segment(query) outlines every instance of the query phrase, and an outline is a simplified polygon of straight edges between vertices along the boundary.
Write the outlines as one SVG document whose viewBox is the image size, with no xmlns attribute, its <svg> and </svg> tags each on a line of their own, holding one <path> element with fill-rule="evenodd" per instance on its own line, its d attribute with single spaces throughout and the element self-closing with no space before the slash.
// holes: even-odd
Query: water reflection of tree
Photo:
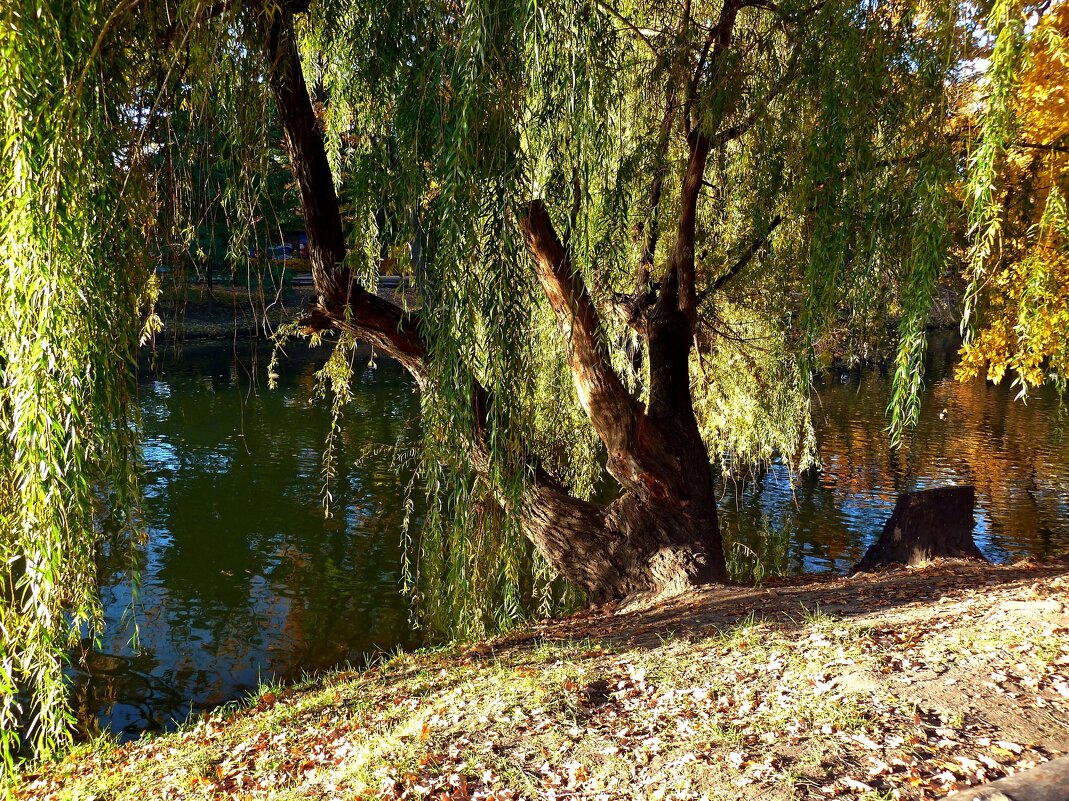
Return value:
<svg viewBox="0 0 1069 801">
<path fill-rule="evenodd" d="M 929 400 L 933 413 L 926 415 L 916 435 L 921 456 L 917 474 L 950 469 L 977 487 L 978 504 L 988 512 L 992 545 L 1009 552 L 1047 554 L 1058 549 L 1057 538 L 1067 545 L 1069 500 L 1069 465 L 1055 426 L 1056 402 L 1052 397 L 1033 397 L 1027 406 L 1014 400 L 1013 389 L 1007 386 L 991 386 L 978 381 L 963 383 L 947 380 L 933 387 Z"/>
<path fill-rule="evenodd" d="M 933 484 L 972 483 L 977 487 L 979 541 L 994 558 L 1030 553 L 1042 555 L 1065 550 L 1069 543 L 1069 456 L 1062 447 L 1060 410 L 1054 397 L 1033 396 L 1026 406 L 1014 400 L 1012 388 L 979 382 L 957 383 L 952 374 L 958 344 L 952 337 L 935 338 L 925 375 L 928 387 L 918 428 L 908 437 L 906 450 L 892 451 L 886 434 L 888 383 L 877 373 L 833 375 L 819 384 L 812 403 L 823 469 L 799 477 L 792 494 L 786 472 L 777 468 L 746 489 L 729 486 L 723 503 L 727 538 L 748 542 L 766 526 L 775 531 L 787 528 L 792 539 L 790 570 L 846 568 L 857 561 L 902 492 Z"/>
<path fill-rule="evenodd" d="M 153 689 L 137 685 L 143 675 L 197 707 L 219 703 L 272 674 L 283 676 L 397 644 L 407 633 L 407 607 L 399 592 L 401 497 L 409 477 L 399 473 L 387 453 L 361 454 L 368 444 L 393 445 L 406 433 L 413 397 L 406 378 L 393 364 L 380 362 L 377 370 L 358 368 L 358 386 L 344 424 L 334 495 L 346 503 L 333 519 L 324 520 L 316 487 L 328 417 L 324 408 L 294 417 L 287 407 L 308 402 L 316 360 L 303 360 L 282 371 L 284 385 L 274 392 L 252 381 L 247 364 L 235 362 L 230 347 L 187 348 L 182 363 L 166 369 L 163 392 L 144 383 L 146 437 L 171 444 L 147 475 L 146 519 L 159 529 L 145 556 L 141 634 L 143 650 L 134 655 L 126 644 L 130 632 L 116 623 L 128 599 L 118 583 L 105 589 L 111 622 L 100 650 L 129 659 L 126 669 L 98 673 L 80 701 L 86 709 L 153 695 Z"/>
<path fill-rule="evenodd" d="M 933 356 L 927 371 L 928 388 L 918 428 L 907 438 L 908 449 L 896 453 L 890 447 L 885 433 L 887 382 L 871 374 L 843 385 L 822 388 L 816 413 L 823 466 L 819 483 L 831 490 L 831 502 L 841 505 L 854 495 L 892 505 L 898 493 L 932 484 L 969 483 L 976 485 L 982 536 L 995 556 L 1029 553 L 1045 554 L 1069 544 L 1069 528 L 1066 518 L 1069 490 L 1069 457 L 1061 448 L 1056 423 L 1058 412 L 1054 397 L 1034 397 L 1027 406 L 1014 400 L 1012 388 L 976 382 L 959 383 L 952 377 L 954 342 L 933 346 Z"/>
</svg>

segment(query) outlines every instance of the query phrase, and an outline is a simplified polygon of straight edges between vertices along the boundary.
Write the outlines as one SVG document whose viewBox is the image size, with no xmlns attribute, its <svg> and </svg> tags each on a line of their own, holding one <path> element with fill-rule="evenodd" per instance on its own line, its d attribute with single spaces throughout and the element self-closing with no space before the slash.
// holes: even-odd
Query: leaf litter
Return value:
<svg viewBox="0 0 1069 801">
<path fill-rule="evenodd" d="M 173 733 L 120 746 L 84 746 L 63 761 L 34 767 L 15 788 L 16 799 L 435 799 L 446 801 L 605 799 L 797 798 L 929 799 L 1018 772 L 1069 751 L 1069 565 L 1063 562 L 995 567 L 954 562 L 870 576 L 785 582 L 764 588 L 709 589 L 627 611 L 604 607 L 522 630 L 483 644 L 401 655 L 365 671 L 344 671 L 288 688 L 267 688 L 243 708 L 213 712 Z"/>
</svg>

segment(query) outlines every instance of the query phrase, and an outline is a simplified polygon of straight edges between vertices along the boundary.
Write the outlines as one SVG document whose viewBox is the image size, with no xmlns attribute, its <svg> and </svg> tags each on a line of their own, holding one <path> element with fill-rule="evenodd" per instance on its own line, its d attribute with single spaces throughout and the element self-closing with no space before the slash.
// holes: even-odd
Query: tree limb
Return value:
<svg viewBox="0 0 1069 801">
<path fill-rule="evenodd" d="M 1069 146 L 1064 145 L 1026 142 L 1021 142 L 1016 144 L 1016 147 L 1028 149 L 1037 149 L 1063 153 L 1069 153 Z"/>
<path fill-rule="evenodd" d="M 760 119 L 763 113 L 767 111 L 772 102 L 790 82 L 791 77 L 798 60 L 800 49 L 796 48 L 784 72 L 771 88 L 761 104 L 754 108 L 748 116 L 740 122 L 719 131 L 711 137 L 711 147 L 715 149 L 746 134 Z"/>
<path fill-rule="evenodd" d="M 691 134 L 691 152 L 681 191 L 681 208 L 675 239 L 670 257 L 669 274 L 664 284 L 670 284 L 675 280 L 678 307 L 692 326 L 696 316 L 697 301 L 696 294 L 694 242 L 696 237 L 697 206 L 703 184 L 704 173 L 710 149 L 710 141 L 697 127 Z"/>
<path fill-rule="evenodd" d="M 742 270 L 763 248 L 782 221 L 782 215 L 776 214 L 765 234 L 752 242 L 738 259 L 732 265 L 698 296 L 697 301 L 700 305 L 710 294 L 720 290 L 723 286 Z"/>
<path fill-rule="evenodd" d="M 697 205 L 704 181 L 704 173 L 712 143 L 698 125 L 688 132 L 689 159 L 681 190 L 680 213 L 669 263 L 669 273 L 664 282 L 666 290 L 658 300 L 658 305 L 674 303 L 686 318 L 691 336 L 696 318 L 697 304 L 695 284 L 695 263 L 694 246 L 696 234 Z M 717 24 L 710 31 L 710 65 L 715 69 L 730 46 L 738 13 L 741 6 L 741 0 L 726 0 Z M 700 79 L 692 85 L 685 109 L 688 121 L 699 92 L 701 70 L 694 74 Z"/>
<path fill-rule="evenodd" d="M 597 5 L 608 12 L 619 21 L 623 23 L 626 28 L 636 34 L 642 42 L 654 55 L 659 57 L 659 52 L 654 46 L 646 34 L 654 31 L 643 30 L 636 25 L 611 4 L 605 0 L 597 0 Z"/>
<path fill-rule="evenodd" d="M 660 233 L 659 205 L 662 194 L 672 130 L 676 118 L 678 86 L 676 81 L 670 76 L 665 94 L 665 109 L 658 136 L 653 173 L 650 188 L 648 213 L 649 217 L 649 227 L 643 244 L 635 282 L 635 303 L 632 315 L 637 328 L 639 320 L 634 316 L 642 314 L 641 300 L 647 295 L 650 270 L 653 264 Z M 691 0 L 684 0 L 678 28 L 678 38 L 682 41 L 686 40 L 690 26 Z M 635 236 L 641 240 L 645 226 L 640 222 Z"/>
<path fill-rule="evenodd" d="M 742 8 L 751 4 L 750 0 L 726 0 L 716 24 L 712 25 L 709 29 L 689 84 L 684 113 L 684 127 L 688 137 L 692 130 L 691 112 L 698 97 L 701 80 L 711 56 L 713 62 L 717 62 L 730 43 L 738 11 Z"/>
<path fill-rule="evenodd" d="M 624 445 L 642 412 L 638 403 L 627 390 L 612 367 L 602 338 L 597 310 L 580 276 L 576 273 L 569 254 L 556 233 L 544 203 L 537 199 L 530 202 L 526 216 L 521 222 L 521 229 L 534 259 L 538 280 L 556 315 L 570 347 L 571 368 L 581 402 L 596 431 L 611 451 Z"/>
<path fill-rule="evenodd" d="M 635 280 L 635 297 L 642 297 L 648 289 L 650 268 L 652 267 L 660 231 L 658 211 L 667 167 L 667 153 L 670 143 L 676 108 L 674 87 L 670 87 L 666 94 L 666 107 L 659 132 L 654 171 L 650 186 L 648 212 L 649 224 L 639 223 L 636 232 L 636 237 L 641 240 L 645 234 Z"/>
<path fill-rule="evenodd" d="M 602 336 L 597 310 L 581 278 L 576 272 L 568 252 L 559 240 L 543 201 L 532 200 L 521 226 L 528 247 L 534 257 L 537 276 L 570 346 L 570 366 L 581 404 L 607 451 L 606 469 L 634 496 L 653 502 L 681 496 L 687 477 L 680 474 L 678 461 L 663 428 L 651 424 L 643 405 L 632 396 L 613 369 Z"/>
<path fill-rule="evenodd" d="M 260 10 L 269 84 L 283 127 L 292 170 L 298 184 L 309 242 L 309 259 L 317 295 L 301 325 L 310 332 L 333 328 L 350 331 L 400 362 L 422 387 L 426 382 L 425 346 L 420 336 L 418 317 L 365 290 L 343 265 L 346 249 L 338 201 L 328 160 L 302 70 L 288 9 Z"/>
</svg>

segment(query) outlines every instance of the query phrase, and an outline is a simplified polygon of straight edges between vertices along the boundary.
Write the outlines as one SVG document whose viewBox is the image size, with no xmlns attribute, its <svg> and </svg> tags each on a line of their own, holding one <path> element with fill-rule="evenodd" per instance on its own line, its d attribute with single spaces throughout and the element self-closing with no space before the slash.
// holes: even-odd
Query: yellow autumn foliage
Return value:
<svg viewBox="0 0 1069 801">
<path fill-rule="evenodd" d="M 1051 6 L 1028 33 L 1013 101 L 1017 125 L 1017 142 L 1006 151 L 998 178 L 1001 208 L 999 240 L 983 269 L 979 306 L 982 314 L 974 336 L 965 346 L 959 376 L 962 380 L 982 375 L 997 383 L 1011 370 L 1023 391 L 1050 381 L 1063 384 L 1069 375 L 1069 223 L 1065 200 L 1069 191 L 1069 2 L 1062 0 Z"/>
</svg>

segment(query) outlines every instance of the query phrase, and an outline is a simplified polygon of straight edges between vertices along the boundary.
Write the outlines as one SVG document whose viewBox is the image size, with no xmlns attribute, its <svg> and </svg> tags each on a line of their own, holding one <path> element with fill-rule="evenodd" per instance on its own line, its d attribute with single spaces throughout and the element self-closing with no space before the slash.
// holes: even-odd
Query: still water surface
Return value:
<svg viewBox="0 0 1069 801">
<path fill-rule="evenodd" d="M 132 590 L 121 553 L 104 559 L 103 595 L 107 624 L 102 644 L 89 655 L 89 676 L 79 675 L 79 717 L 89 730 L 96 724 L 128 737 L 146 729 L 170 728 L 190 714 L 241 697 L 261 682 L 362 658 L 377 651 L 414 644 L 406 603 L 399 590 L 403 501 L 409 480 L 385 450 L 412 429 L 411 414 L 419 406 L 410 381 L 395 363 L 357 358 L 353 400 L 344 416 L 332 490 L 331 519 L 323 516 L 322 456 L 330 415 L 323 401 L 312 402 L 314 374 L 328 354 L 311 354 L 299 344 L 281 367 L 278 389 L 265 386 L 269 350 L 249 344 L 189 343 L 178 360 L 161 355 L 161 367 L 142 370 L 139 385 L 144 445 L 144 518 L 149 540 L 141 555 L 140 594 L 136 604 L 139 643 L 133 648 L 128 618 Z"/>
<path fill-rule="evenodd" d="M 139 385 L 144 429 L 145 517 L 150 541 L 140 554 L 139 643 L 130 644 L 131 584 L 117 553 L 102 561 L 107 630 L 76 680 L 79 717 L 88 731 L 104 727 L 127 738 L 147 729 L 169 729 L 192 713 L 241 697 L 263 680 L 289 678 L 416 642 L 400 587 L 401 530 L 408 477 L 386 450 L 411 431 L 418 404 L 411 383 L 395 363 L 357 358 L 354 400 L 344 415 L 331 519 L 323 518 L 321 456 L 330 417 L 322 402 L 311 403 L 313 376 L 326 354 L 295 354 L 283 367 L 277 390 L 264 385 L 268 353 L 254 345 L 206 343 L 187 345 L 180 359 L 164 358 L 156 369 L 143 369 Z M 721 507 L 726 535 L 757 546 L 764 530 L 789 532 L 781 560 L 789 571 L 847 571 L 879 530 L 900 491 L 931 485 L 972 482 L 977 487 L 977 541 L 992 560 L 1060 553 L 1069 548 L 1069 453 L 1061 436 L 1062 414 L 1053 396 L 1037 396 L 1023 406 L 1006 387 L 956 383 L 948 377 L 955 343 L 941 340 L 933 346 L 922 418 L 907 454 L 890 451 L 884 431 L 887 382 L 875 373 L 837 376 L 822 384 L 813 403 L 823 468 L 792 483 L 783 469 L 776 467 L 757 481 L 724 486 Z"/>
<path fill-rule="evenodd" d="M 999 387 L 980 382 L 959 383 L 951 376 L 960 339 L 939 332 L 933 336 L 926 371 L 926 386 L 919 424 L 908 438 L 908 448 L 893 452 L 886 435 L 889 381 L 875 372 L 836 374 L 819 384 L 812 405 L 822 469 L 800 476 L 792 489 L 788 471 L 778 465 L 757 482 L 726 485 L 721 506 L 726 537 L 758 546 L 766 530 L 788 534 L 784 567 L 792 573 L 827 571 L 848 572 L 878 535 L 900 492 L 950 484 L 974 484 L 977 502 L 974 537 L 987 558 L 1000 562 L 1027 556 L 1048 557 L 1069 551 L 1069 442 L 1065 440 L 1066 412 L 1052 392 L 1036 392 L 1023 404 L 1006 381 Z"/>
</svg>

